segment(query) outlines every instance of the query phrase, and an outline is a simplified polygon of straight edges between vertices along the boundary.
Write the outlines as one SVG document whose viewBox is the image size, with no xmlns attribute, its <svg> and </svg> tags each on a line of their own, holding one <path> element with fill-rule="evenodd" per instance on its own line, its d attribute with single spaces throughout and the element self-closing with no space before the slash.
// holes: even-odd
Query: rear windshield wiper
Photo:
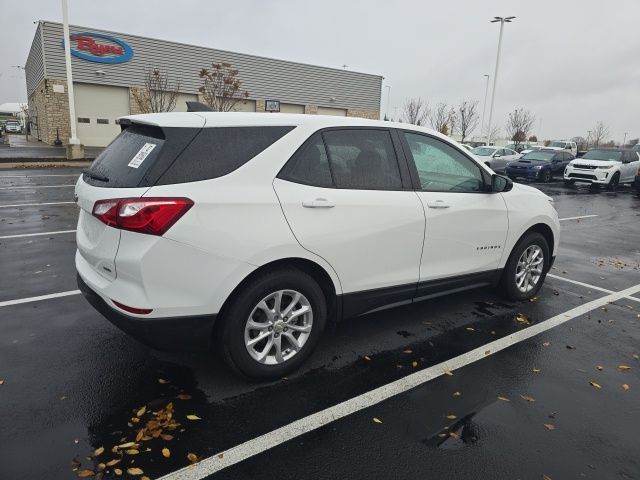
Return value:
<svg viewBox="0 0 640 480">
<path fill-rule="evenodd" d="M 93 172 L 89 169 L 85 169 L 84 171 L 83 169 L 83 174 L 85 174 L 91 178 L 100 181 L 105 182 L 109 182 L 109 178 L 103 175 Z"/>
</svg>

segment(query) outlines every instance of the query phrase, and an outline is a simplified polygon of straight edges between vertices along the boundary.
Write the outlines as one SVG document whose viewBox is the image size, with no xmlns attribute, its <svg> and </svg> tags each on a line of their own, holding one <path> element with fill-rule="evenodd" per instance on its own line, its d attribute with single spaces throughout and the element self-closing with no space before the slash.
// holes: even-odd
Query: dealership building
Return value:
<svg viewBox="0 0 640 480">
<path fill-rule="evenodd" d="M 233 108 L 239 111 L 263 112 L 267 110 L 288 113 L 321 114 L 379 119 L 382 80 L 381 76 L 238 53 L 77 26 L 70 26 L 70 42 L 78 139 L 86 146 L 105 146 L 121 131 L 115 120 L 121 116 L 140 113 L 136 99 L 136 90 L 144 87 L 146 74 L 155 67 L 180 86 L 175 111 L 186 111 L 186 101 L 202 100 L 197 90 L 203 84 L 198 72 L 214 63 L 228 63 L 240 72 L 237 77 L 249 95 Z M 32 135 L 48 144 L 53 144 L 58 136 L 65 145 L 70 136 L 70 126 L 62 23 L 39 21 L 25 67 Z"/>
</svg>

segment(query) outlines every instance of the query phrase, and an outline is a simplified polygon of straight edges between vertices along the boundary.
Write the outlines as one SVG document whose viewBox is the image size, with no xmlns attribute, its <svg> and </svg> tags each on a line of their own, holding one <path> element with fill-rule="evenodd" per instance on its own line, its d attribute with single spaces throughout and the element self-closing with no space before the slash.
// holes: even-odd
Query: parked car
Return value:
<svg viewBox="0 0 640 480">
<path fill-rule="evenodd" d="M 523 153 L 524 150 L 529 150 L 532 146 L 532 144 L 528 143 L 520 143 L 516 145 L 515 143 L 507 144 L 504 148 L 516 151 L 518 153 Z"/>
<path fill-rule="evenodd" d="M 636 175 L 636 177 L 634 183 L 634 185 L 636 196 L 640 197 L 640 169 Z"/>
<path fill-rule="evenodd" d="M 22 133 L 22 129 L 23 129 L 22 125 L 19 121 L 11 120 L 7 120 L 4 126 L 5 132 L 10 133 Z"/>
<path fill-rule="evenodd" d="M 505 171 L 507 176 L 511 179 L 524 178 L 528 180 L 547 182 L 551 181 L 554 175 L 562 175 L 569 162 L 575 158 L 570 152 L 545 149 L 528 153 L 517 160 L 508 164 Z"/>
<path fill-rule="evenodd" d="M 559 221 L 551 198 L 534 188 L 517 184 L 495 173 L 447 137 L 419 126 L 344 117 L 242 113 L 184 113 L 141 114 L 120 119 L 122 132 L 78 179 L 75 190 L 79 210 L 76 263 L 79 287 L 94 307 L 121 329 L 156 347 L 173 348 L 214 345 L 234 369 L 251 378 L 278 378 L 296 368 L 312 353 L 327 323 L 376 310 L 482 285 L 497 285 L 507 298 L 521 301 L 536 296 L 554 260 L 559 242 Z"/>
<path fill-rule="evenodd" d="M 547 148 L 543 145 L 530 145 L 529 148 L 525 149 L 520 152 L 522 154 L 520 155 L 525 155 L 533 151 L 538 151 L 542 149 Z"/>
<path fill-rule="evenodd" d="M 574 157 L 576 157 L 578 152 L 577 146 L 576 142 L 564 140 L 557 140 L 551 142 L 546 148 L 558 149 L 567 151 L 571 152 Z"/>
<path fill-rule="evenodd" d="M 583 157 L 573 160 L 566 168 L 564 174 L 565 184 L 571 185 L 577 181 L 589 183 L 594 186 L 603 185 L 613 190 L 620 184 L 633 183 L 640 167 L 640 154 L 630 149 L 616 148 L 596 148 L 588 151 Z"/>
<path fill-rule="evenodd" d="M 474 147 L 471 146 L 467 144 L 460 144 L 462 147 L 469 151 L 473 150 Z"/>
<path fill-rule="evenodd" d="M 518 153 L 512 150 L 501 147 L 489 147 L 486 146 L 482 147 L 477 147 L 470 151 L 474 155 L 481 161 L 491 168 L 496 172 L 503 172 L 507 164 L 508 163 L 517 159 L 521 156 Z"/>
</svg>

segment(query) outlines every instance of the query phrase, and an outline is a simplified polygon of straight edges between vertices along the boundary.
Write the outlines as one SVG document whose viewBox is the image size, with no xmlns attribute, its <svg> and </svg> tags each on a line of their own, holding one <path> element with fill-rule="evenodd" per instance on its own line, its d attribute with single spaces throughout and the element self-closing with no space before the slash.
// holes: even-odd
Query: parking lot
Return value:
<svg viewBox="0 0 640 480">
<path fill-rule="evenodd" d="M 74 262 L 77 208 L 73 200 L 73 185 L 81 169 L 0 169 L 0 469 L 1 479 L 147 478 L 360 479 L 391 478 L 640 479 L 637 433 L 640 403 L 640 200 L 625 186 L 615 193 L 563 186 L 561 181 L 535 185 L 554 198 L 563 229 L 557 260 L 537 298 L 523 303 L 504 302 L 490 289 L 480 289 L 358 317 L 328 329 L 312 358 L 296 374 L 272 383 L 254 384 L 236 378 L 213 354 L 162 353 L 141 345 L 103 319 L 77 291 Z"/>
</svg>

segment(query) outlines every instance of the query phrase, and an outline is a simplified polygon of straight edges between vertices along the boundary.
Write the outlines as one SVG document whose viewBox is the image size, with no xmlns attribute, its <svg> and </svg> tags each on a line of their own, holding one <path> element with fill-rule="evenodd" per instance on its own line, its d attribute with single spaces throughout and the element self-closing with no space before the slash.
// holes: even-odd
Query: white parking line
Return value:
<svg viewBox="0 0 640 480">
<path fill-rule="evenodd" d="M 4 307 L 14 305 L 27 303 L 41 301 L 56 298 L 70 296 L 80 294 L 80 290 L 71 290 L 73 291 L 68 291 L 57 293 L 25 298 L 13 300 L 3 301 L 0 302 L 0 307 Z"/>
<path fill-rule="evenodd" d="M 38 233 L 22 234 L 2 236 L 0 236 L 0 240 L 4 239 L 8 239 L 28 237 L 40 236 L 60 234 L 70 233 L 74 233 L 77 231 L 75 230 L 66 230 L 62 231 L 42 232 Z"/>
<path fill-rule="evenodd" d="M 600 215 L 594 214 L 593 215 L 589 215 L 577 216 L 572 217 L 560 218 L 559 221 L 580 220 L 578 219 L 589 218 L 597 217 Z"/>
<path fill-rule="evenodd" d="M 604 288 L 589 284 L 574 280 L 564 277 L 548 273 L 547 276 L 556 279 L 562 280 L 568 282 L 585 287 L 591 289 L 607 293 L 614 293 L 613 291 Z"/>
<path fill-rule="evenodd" d="M 0 205 L 0 208 L 5 208 L 22 207 L 33 206 L 50 205 L 71 204 L 76 203 L 72 201 L 62 201 L 60 202 L 54 202 L 36 203 L 16 204 L 4 205 Z"/>
<path fill-rule="evenodd" d="M 7 190 L 26 189 L 47 188 L 62 188 L 75 187 L 75 183 L 71 185 L 45 185 L 23 186 L 0 187 L 0 190 Z"/>
<path fill-rule="evenodd" d="M 0 179 L 5 178 L 26 178 L 47 177 L 78 177 L 80 176 L 79 172 L 78 174 L 65 174 L 31 175 L 1 175 L 0 173 Z"/>
<path fill-rule="evenodd" d="M 452 359 L 425 369 L 308 416 L 212 456 L 204 459 L 198 463 L 181 469 L 161 477 L 161 480 L 195 480 L 202 479 L 214 473 L 266 451 L 295 438 L 329 424 L 349 415 L 360 411 L 442 376 L 446 372 L 456 370 L 507 348 L 616 300 L 629 296 L 640 291 L 640 284 L 625 290 L 611 294 L 584 304 L 520 331 L 516 332 Z"/>
</svg>

